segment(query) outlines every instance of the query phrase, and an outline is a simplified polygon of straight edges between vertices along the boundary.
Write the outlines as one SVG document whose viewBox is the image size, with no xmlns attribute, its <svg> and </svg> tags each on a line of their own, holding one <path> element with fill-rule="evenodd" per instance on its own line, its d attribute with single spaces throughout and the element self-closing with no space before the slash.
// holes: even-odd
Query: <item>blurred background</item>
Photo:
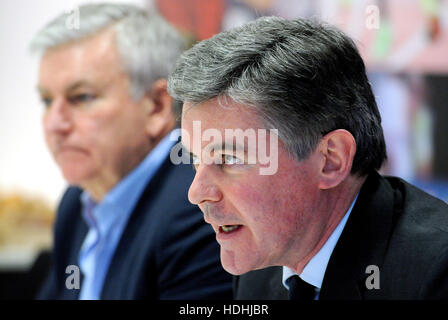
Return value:
<svg viewBox="0 0 448 320">
<path fill-rule="evenodd" d="M 399 176 L 447 202 L 448 192 L 448 0 L 154 0 L 112 1 L 108 2 L 132 3 L 151 8 L 155 8 L 179 29 L 192 42 L 208 38 L 221 31 L 233 28 L 263 15 L 276 15 L 288 18 L 303 17 L 319 19 L 338 26 L 354 39 L 365 61 L 372 86 L 382 117 L 389 158 L 381 173 Z M 36 91 L 38 60 L 29 53 L 28 46 L 33 35 L 45 24 L 59 13 L 72 10 L 80 4 L 104 1 L 46 0 L 2 0 L 0 4 L 0 38 L 2 45 L 0 56 L 0 196 L 0 298 L 30 298 L 41 280 L 30 277 L 30 270 L 40 251 L 51 248 L 51 229 L 57 204 L 66 185 L 45 146 L 41 124 L 43 109 Z M 20 280 L 28 285 L 29 291 L 24 292 Z"/>
</svg>

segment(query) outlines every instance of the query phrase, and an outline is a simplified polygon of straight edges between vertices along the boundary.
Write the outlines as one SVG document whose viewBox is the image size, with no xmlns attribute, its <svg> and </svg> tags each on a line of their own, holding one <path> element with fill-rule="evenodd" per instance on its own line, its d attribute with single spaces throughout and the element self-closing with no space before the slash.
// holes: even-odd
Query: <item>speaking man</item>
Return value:
<svg viewBox="0 0 448 320">
<path fill-rule="evenodd" d="M 189 199 L 203 211 L 206 222 L 212 225 L 221 248 L 221 260 L 225 269 L 235 275 L 235 298 L 244 299 L 321 299 L 448 299 L 448 208 L 446 204 L 398 178 L 381 176 L 377 172 L 387 157 L 380 116 L 365 71 L 365 66 L 352 40 L 335 28 L 302 19 L 289 21 L 281 18 L 265 17 L 201 42 L 183 54 L 169 79 L 169 92 L 184 103 L 182 118 L 182 142 L 195 158 L 196 175 L 189 191 Z M 266 154 L 275 154 L 276 165 L 266 161 Z M 263 171 L 269 167 L 277 169 Z"/>
</svg>

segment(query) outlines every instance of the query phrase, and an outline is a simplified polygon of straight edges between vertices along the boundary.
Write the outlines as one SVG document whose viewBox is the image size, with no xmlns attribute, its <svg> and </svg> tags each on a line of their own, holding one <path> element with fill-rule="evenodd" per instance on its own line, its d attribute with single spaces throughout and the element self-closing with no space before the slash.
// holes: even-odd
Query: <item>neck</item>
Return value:
<svg viewBox="0 0 448 320">
<path fill-rule="evenodd" d="M 140 151 L 138 156 L 126 158 L 121 168 L 117 170 L 110 170 L 102 172 L 101 176 L 97 177 L 88 181 L 83 182 L 80 186 L 89 193 L 90 196 L 95 202 L 100 203 L 103 199 L 106 194 L 111 190 L 124 178 L 133 170 L 138 166 L 153 148 L 148 146 L 147 148 L 142 148 Z"/>
<path fill-rule="evenodd" d="M 322 248 L 347 212 L 360 190 L 367 177 L 349 176 L 343 183 L 334 189 L 322 191 L 319 201 L 319 207 L 313 211 L 327 214 L 320 215 L 320 221 L 326 221 L 326 223 L 322 223 L 321 228 L 318 228 L 314 234 L 310 234 L 308 241 L 312 242 L 311 248 L 308 252 L 304 254 L 303 258 L 297 263 L 290 268 L 299 274 L 301 273 L 307 264 L 319 251 Z"/>
<path fill-rule="evenodd" d="M 85 190 L 86 190 L 95 202 L 100 203 L 106 194 L 111 190 L 127 175 L 143 161 L 143 160 L 174 127 L 174 125 L 165 127 L 160 133 L 159 135 L 151 137 L 151 138 L 147 145 L 141 147 L 138 151 L 138 156 L 126 158 L 122 168 L 116 171 L 119 173 L 108 172 L 103 174 L 99 177 L 85 182 L 80 185 Z"/>
</svg>

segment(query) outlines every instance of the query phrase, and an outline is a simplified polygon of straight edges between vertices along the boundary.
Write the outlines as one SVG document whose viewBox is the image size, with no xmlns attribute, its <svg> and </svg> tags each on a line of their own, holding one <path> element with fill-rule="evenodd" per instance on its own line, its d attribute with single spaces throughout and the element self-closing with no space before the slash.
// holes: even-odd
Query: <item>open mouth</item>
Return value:
<svg viewBox="0 0 448 320">
<path fill-rule="evenodd" d="M 229 233 L 236 230 L 242 226 L 243 225 L 221 225 L 220 227 L 219 225 L 219 230 L 224 233 Z"/>
</svg>

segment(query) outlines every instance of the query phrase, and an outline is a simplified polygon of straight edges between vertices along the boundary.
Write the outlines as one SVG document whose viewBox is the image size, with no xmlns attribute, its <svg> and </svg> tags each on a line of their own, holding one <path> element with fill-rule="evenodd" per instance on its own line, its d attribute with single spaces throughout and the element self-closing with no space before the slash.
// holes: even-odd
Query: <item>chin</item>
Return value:
<svg viewBox="0 0 448 320">
<path fill-rule="evenodd" d="M 80 170 L 78 167 L 75 171 L 73 168 L 61 168 L 62 173 L 64 177 L 68 184 L 73 185 L 81 185 L 83 182 L 88 180 L 89 176 L 91 176 L 89 173 L 84 170 Z"/>
<path fill-rule="evenodd" d="M 230 267 L 226 266 L 228 265 L 222 264 L 224 270 L 230 274 L 236 276 L 243 275 L 241 274 L 247 273 L 240 270 Z"/>
<path fill-rule="evenodd" d="M 226 251 L 222 250 L 221 253 L 221 263 L 224 269 L 224 270 L 233 275 L 237 276 L 246 273 L 255 269 L 256 268 L 251 268 L 246 261 L 242 260 L 238 261 L 238 259 L 235 255 L 233 251 Z"/>
</svg>

